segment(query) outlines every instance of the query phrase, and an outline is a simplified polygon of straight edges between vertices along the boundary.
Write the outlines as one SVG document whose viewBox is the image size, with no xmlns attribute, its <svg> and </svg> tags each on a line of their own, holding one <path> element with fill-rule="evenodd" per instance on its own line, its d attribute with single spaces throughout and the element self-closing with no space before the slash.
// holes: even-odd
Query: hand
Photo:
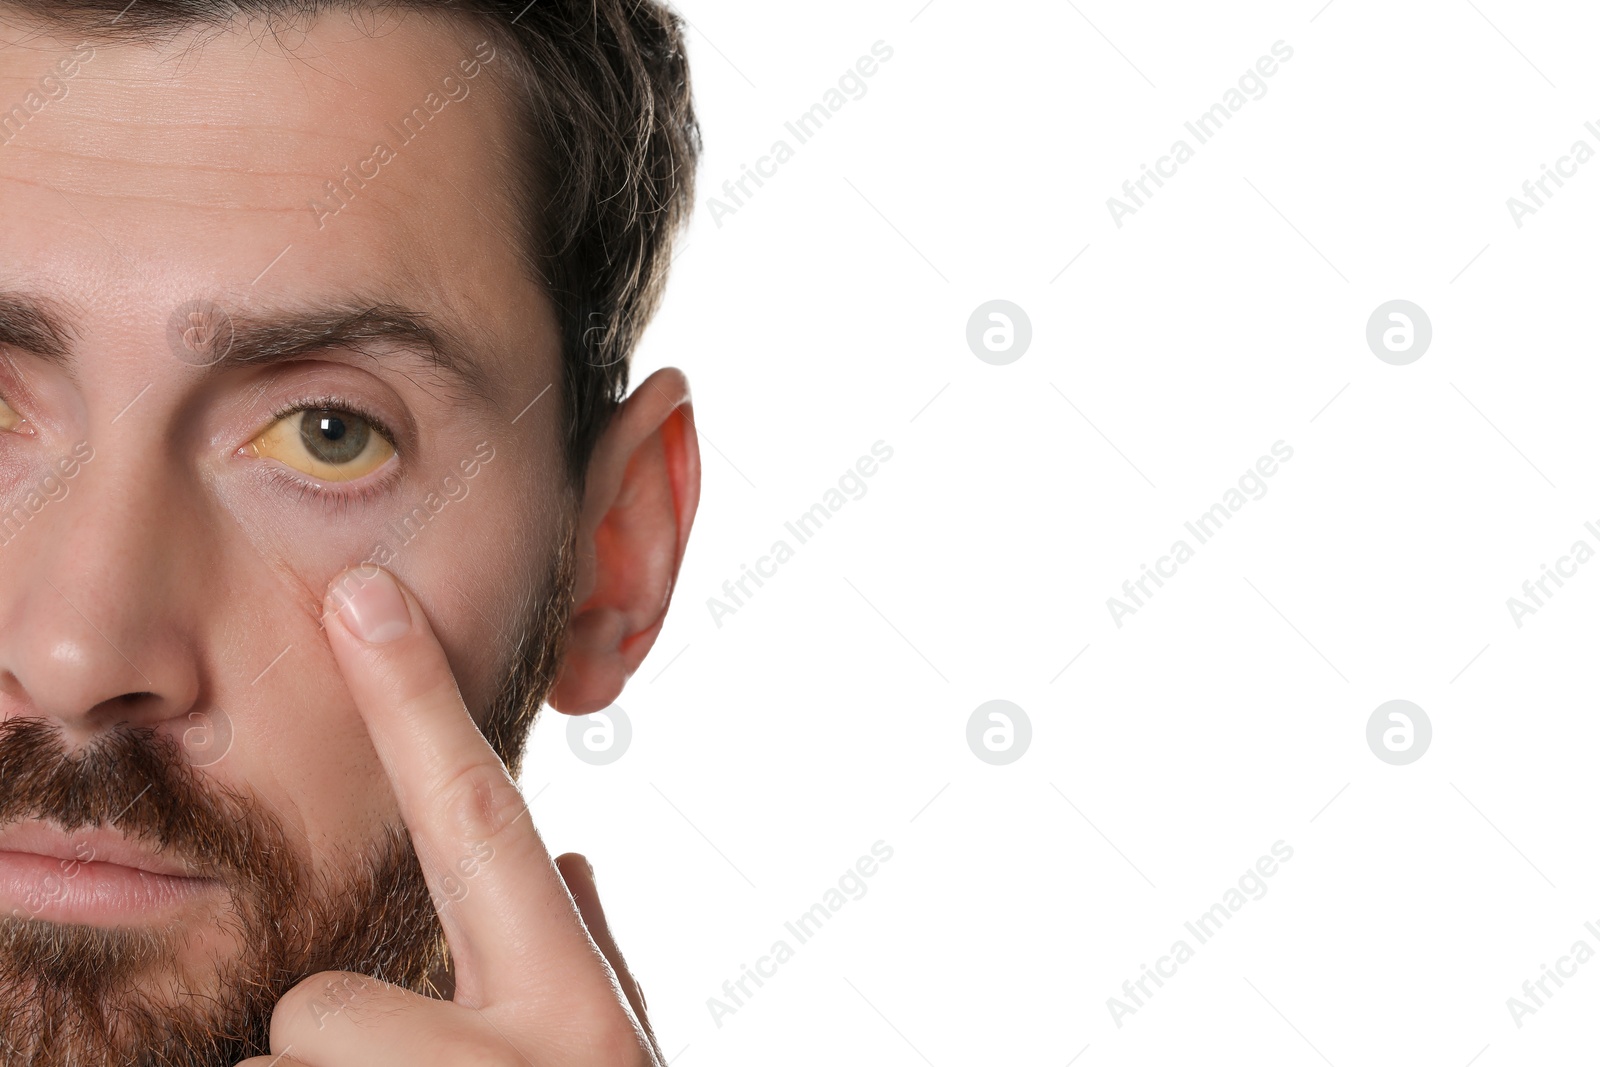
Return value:
<svg viewBox="0 0 1600 1067">
<path fill-rule="evenodd" d="M 269 1041 L 274 1057 L 253 1057 L 240 1067 L 451 1067 L 462 1064 L 520 1067 L 662 1067 L 664 1060 L 647 1023 L 644 1001 L 608 930 L 587 862 L 572 853 L 553 862 L 505 768 L 469 716 L 443 652 L 415 599 L 383 570 L 347 573 L 327 603 L 324 621 L 330 644 L 391 783 L 426 877 L 449 945 L 456 987 L 449 1002 L 423 996 L 364 975 L 329 972 L 307 978 L 288 992 L 275 1008 Z M 456 871 L 472 871 L 464 896 Z"/>
</svg>

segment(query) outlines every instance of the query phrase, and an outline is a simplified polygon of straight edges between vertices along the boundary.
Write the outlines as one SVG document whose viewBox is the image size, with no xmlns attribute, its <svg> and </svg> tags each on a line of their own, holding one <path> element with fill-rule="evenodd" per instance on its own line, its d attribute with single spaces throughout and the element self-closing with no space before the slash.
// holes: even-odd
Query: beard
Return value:
<svg viewBox="0 0 1600 1067">
<path fill-rule="evenodd" d="M 0 826 L 21 819 L 46 819 L 65 831 L 108 826 L 188 863 L 198 875 L 221 883 L 229 902 L 216 921 L 240 947 L 235 956 L 214 960 L 210 974 L 184 974 L 178 962 L 188 931 L 181 928 L 104 927 L 39 921 L 20 908 L 0 920 L 0 1058 L 6 1065 L 38 1067 L 126 1064 L 141 1067 L 219 1067 L 268 1052 L 268 1028 L 276 1003 L 297 981 L 322 970 L 346 970 L 374 976 L 420 993 L 440 995 L 429 978 L 448 966 L 444 940 L 421 869 L 405 831 L 390 827 L 362 854 L 346 859 L 338 872 L 313 876 L 297 858 L 280 819 L 247 796 L 219 787 L 189 765 L 174 740 L 147 728 L 117 727 L 77 756 L 68 753 L 56 728 L 41 719 L 16 719 L 0 724 Z M 61 878 L 70 878 L 75 870 L 64 860 Z"/>
</svg>

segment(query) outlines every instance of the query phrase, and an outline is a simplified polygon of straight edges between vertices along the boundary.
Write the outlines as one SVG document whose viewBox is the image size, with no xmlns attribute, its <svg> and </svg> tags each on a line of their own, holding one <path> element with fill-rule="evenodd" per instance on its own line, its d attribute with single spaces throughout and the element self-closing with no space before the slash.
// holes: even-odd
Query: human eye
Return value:
<svg viewBox="0 0 1600 1067">
<path fill-rule="evenodd" d="M 11 407 L 4 397 L 0 395 L 0 431 L 12 431 L 20 429 L 24 425 L 26 420 Z"/>
<path fill-rule="evenodd" d="M 254 457 L 272 459 L 318 482 L 353 482 L 364 478 L 387 465 L 397 452 L 393 435 L 377 417 L 355 410 L 344 402 L 319 401 L 298 404 L 275 415 L 273 422 L 253 439 L 247 450 Z"/>
</svg>

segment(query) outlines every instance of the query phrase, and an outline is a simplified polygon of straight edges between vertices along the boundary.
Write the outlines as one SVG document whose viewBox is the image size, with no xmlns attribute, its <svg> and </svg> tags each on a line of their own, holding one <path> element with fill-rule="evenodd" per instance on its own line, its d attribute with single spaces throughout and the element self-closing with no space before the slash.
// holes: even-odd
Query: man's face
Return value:
<svg viewBox="0 0 1600 1067">
<path fill-rule="evenodd" d="M 342 568 L 370 559 L 389 567 L 418 595 L 445 647 L 468 707 L 480 716 L 494 696 L 561 536 L 558 336 L 550 308 L 516 258 L 521 233 L 505 164 L 514 146 L 508 55 L 466 28 L 414 16 L 380 19 L 335 12 L 294 33 L 224 32 L 157 47 L 7 27 L 0 53 L 1 107 L 0 165 L 0 591 L 0 946 L 0 983 L 64 945 L 89 963 L 78 977 L 106 1009 L 138 992 L 156 1007 L 186 993 L 223 1000 L 268 950 L 252 938 L 278 936 L 272 968 L 317 962 L 299 951 L 330 934 L 265 924 L 277 893 L 294 895 L 293 913 L 337 923 L 392 895 L 402 945 L 428 942 L 402 841 L 392 794 L 319 625 L 326 585 Z M 5 846 L 41 833 L 61 856 L 46 872 L 5 861 Z M 437 365 L 408 316 L 419 316 L 476 375 Z M 163 839 L 167 874 L 137 873 L 114 821 L 146 852 Z M 25 1036 L 0 1011 L 0 1041 Z M 310 342 L 336 325 L 349 345 Z M 277 833 L 278 864 L 259 860 Z M 39 313 L 67 331 L 52 338 Z M 349 930 L 348 951 L 370 948 Z"/>
</svg>

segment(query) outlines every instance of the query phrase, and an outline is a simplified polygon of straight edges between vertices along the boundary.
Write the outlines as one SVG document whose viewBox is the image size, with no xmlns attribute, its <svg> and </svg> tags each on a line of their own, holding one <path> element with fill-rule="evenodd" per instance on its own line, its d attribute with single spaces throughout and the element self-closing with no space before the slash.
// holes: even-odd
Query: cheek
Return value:
<svg viewBox="0 0 1600 1067">
<path fill-rule="evenodd" d="M 341 857 L 371 840 L 381 825 L 398 818 L 388 783 L 361 718 L 347 692 L 312 606 L 268 564 L 247 554 L 237 556 L 216 587 L 223 595 L 209 629 L 216 724 L 193 738 L 212 747 L 197 758 L 197 746 L 184 745 L 192 760 L 219 784 L 258 798 L 268 815 L 281 821 L 292 847 L 316 867 L 321 857 Z M 225 751 L 216 740 L 226 733 Z"/>
<path fill-rule="evenodd" d="M 462 501 L 449 503 L 437 521 L 438 529 L 408 544 L 391 567 L 418 597 L 449 659 L 465 701 L 479 721 L 503 681 L 516 638 L 544 601 L 547 572 L 557 553 L 563 515 L 550 486 L 536 483 L 525 473 L 538 467 L 502 452 L 470 478 L 461 478 L 468 492 Z"/>
<path fill-rule="evenodd" d="M 247 789 L 271 802 L 282 819 L 300 828 L 286 831 L 298 846 L 309 847 L 313 854 L 340 856 L 372 839 L 381 825 L 399 819 L 392 792 L 361 717 L 346 696 L 329 659 L 324 669 L 289 671 L 261 702 L 273 705 L 242 726 L 236 746 L 240 764 L 232 770 L 245 776 Z"/>
<path fill-rule="evenodd" d="M 468 526 L 460 537 L 442 538 L 435 544 L 414 546 L 415 550 L 405 560 L 403 580 L 417 597 L 445 654 L 466 707 L 481 726 L 490 704 L 501 687 L 516 637 L 526 622 L 522 616 L 531 603 L 524 591 L 530 588 L 524 576 L 529 562 L 507 552 L 508 541 L 468 545 L 475 528 Z"/>
</svg>

